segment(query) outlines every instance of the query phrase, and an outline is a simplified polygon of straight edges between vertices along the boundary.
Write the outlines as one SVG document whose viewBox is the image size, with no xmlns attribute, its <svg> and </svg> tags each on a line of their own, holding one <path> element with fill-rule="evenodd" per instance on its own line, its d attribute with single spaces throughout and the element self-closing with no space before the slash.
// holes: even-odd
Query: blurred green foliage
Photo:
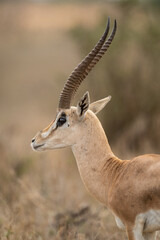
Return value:
<svg viewBox="0 0 160 240">
<path fill-rule="evenodd" d="M 108 136 L 110 140 L 114 140 L 119 136 L 130 130 L 136 121 L 143 116 L 145 131 L 141 134 L 136 135 L 130 143 L 133 147 L 135 151 L 138 151 L 139 146 L 145 137 L 153 144 L 155 151 L 158 151 L 160 146 L 160 136 L 159 132 L 160 122 L 160 96 L 159 92 L 160 88 L 160 60 L 159 56 L 160 48 L 160 30 L 159 25 L 160 19 L 160 15 L 158 10 L 154 8 L 150 8 L 149 5 L 134 5 L 123 2 L 119 3 L 120 14 L 117 18 L 118 24 L 118 29 L 114 40 L 107 54 L 95 68 L 88 78 L 88 87 L 94 100 L 104 97 L 110 94 L 112 95 L 112 103 L 108 110 L 103 112 L 105 127 Z M 107 21 L 106 12 L 100 23 L 97 23 L 97 27 L 94 29 L 88 29 L 81 26 L 78 26 L 70 32 L 71 36 L 76 40 L 83 57 L 89 52 L 97 41 L 97 37 L 102 35 Z M 111 19 L 111 24 L 113 21 L 113 16 Z"/>
<path fill-rule="evenodd" d="M 108 2 L 108 3 L 112 2 L 114 3 L 116 2 L 121 3 L 126 5 L 126 4 L 130 5 L 135 4 L 149 4 L 153 6 L 155 5 L 156 7 L 159 6 L 160 6 L 160 0 L 66 0 L 68 1 L 64 0 L 60 0 L 62 1 L 56 0 L 14 0 L 14 2 L 30 2 L 40 3 L 44 2 L 45 3 L 49 2 L 52 3 L 52 2 L 54 3 L 58 3 L 62 4 L 67 2 L 68 3 L 75 3 L 73 4 L 78 3 L 104 3 Z M 13 2 L 12 0 L 0 0 L 0 2 Z"/>
</svg>

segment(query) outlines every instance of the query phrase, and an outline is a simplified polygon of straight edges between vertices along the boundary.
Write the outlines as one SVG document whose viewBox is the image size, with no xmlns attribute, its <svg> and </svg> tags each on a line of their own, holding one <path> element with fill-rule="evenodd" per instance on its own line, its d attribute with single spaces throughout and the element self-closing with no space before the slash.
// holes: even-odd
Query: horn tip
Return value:
<svg viewBox="0 0 160 240">
<path fill-rule="evenodd" d="M 115 18 L 114 23 L 115 30 L 117 27 L 117 20 Z"/>
<path fill-rule="evenodd" d="M 110 25 L 110 17 L 108 15 L 107 27 L 108 29 Z"/>
</svg>

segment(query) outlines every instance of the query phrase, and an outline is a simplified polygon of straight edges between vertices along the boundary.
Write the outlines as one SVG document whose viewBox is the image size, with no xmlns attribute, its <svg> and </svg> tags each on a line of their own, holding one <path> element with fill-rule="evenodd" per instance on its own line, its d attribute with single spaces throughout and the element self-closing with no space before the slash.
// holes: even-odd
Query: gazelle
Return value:
<svg viewBox="0 0 160 240">
<path fill-rule="evenodd" d="M 115 20 L 112 32 L 107 41 L 106 38 L 109 32 L 110 24 L 109 18 L 105 32 L 97 44 L 93 49 L 70 75 L 60 95 L 59 104 L 55 120 L 50 123 L 48 127 L 39 132 L 32 140 L 31 146 L 34 150 L 39 151 L 67 147 L 71 147 L 76 160 L 81 177 L 88 191 L 98 200 L 109 208 L 114 215 L 118 226 L 122 229 L 126 230 L 129 240 L 153 240 L 156 235 L 156 231 L 160 229 L 160 155 L 150 154 L 143 155 L 126 161 L 122 160 L 115 156 L 111 149 L 104 131 L 96 115 L 100 111 L 104 108 L 111 98 L 110 96 L 90 104 L 89 92 L 85 93 L 78 103 L 76 107 L 71 106 L 71 101 L 81 83 L 107 50 L 115 36 L 117 25 Z"/>
</svg>

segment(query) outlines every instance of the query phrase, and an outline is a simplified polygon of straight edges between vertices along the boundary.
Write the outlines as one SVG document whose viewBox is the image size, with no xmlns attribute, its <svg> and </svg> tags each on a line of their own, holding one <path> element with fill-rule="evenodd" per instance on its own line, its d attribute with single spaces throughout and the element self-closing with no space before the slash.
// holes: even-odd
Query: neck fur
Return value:
<svg viewBox="0 0 160 240">
<path fill-rule="evenodd" d="M 109 145 L 107 138 L 99 120 L 91 111 L 88 110 L 86 119 L 82 125 L 81 132 L 81 137 L 76 144 L 72 146 L 72 150 L 77 162 L 78 168 L 82 179 L 86 187 L 91 194 L 98 200 L 106 205 L 108 200 L 107 194 L 109 186 L 112 180 L 110 176 L 113 176 L 114 168 L 117 169 L 117 165 L 119 161 L 114 155 Z M 112 174 L 110 174 L 110 169 L 112 169 Z"/>
</svg>

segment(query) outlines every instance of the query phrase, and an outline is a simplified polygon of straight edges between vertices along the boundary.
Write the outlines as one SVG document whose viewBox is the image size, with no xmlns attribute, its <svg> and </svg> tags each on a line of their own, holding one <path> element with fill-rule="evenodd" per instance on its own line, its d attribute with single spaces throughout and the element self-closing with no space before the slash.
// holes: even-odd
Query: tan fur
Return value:
<svg viewBox="0 0 160 240">
<path fill-rule="evenodd" d="M 138 240 L 151 239 L 152 234 L 147 234 L 147 229 L 149 229 L 148 217 L 146 217 L 145 213 L 152 209 L 156 211 L 160 209 L 160 155 L 149 154 L 140 156 L 130 160 L 121 160 L 114 155 L 111 149 L 101 124 L 95 114 L 90 109 L 84 114 L 83 118 L 79 118 L 75 107 L 72 107 L 67 110 L 60 110 L 59 115 L 63 112 L 67 115 L 67 122 L 64 126 L 57 128 L 53 127 L 46 138 L 41 137 L 41 131 L 35 136 L 35 141 L 32 145 L 33 149 L 36 146 L 44 144 L 44 145 L 35 150 L 43 150 L 57 148 L 67 146 L 71 146 L 73 152 L 76 159 L 79 171 L 82 179 L 89 192 L 99 201 L 109 208 L 118 219 L 124 224 L 129 240 Z M 157 228 L 156 224 L 154 229 L 153 227 L 153 232 L 160 229 L 160 224 Z M 46 130 L 47 132 L 52 126 L 52 122 Z M 96 107 L 92 105 L 92 108 L 98 111 Z"/>
<path fill-rule="evenodd" d="M 54 119 L 47 127 L 42 130 L 42 132 L 44 132 L 48 131 L 53 124 L 54 123 Z"/>
</svg>

